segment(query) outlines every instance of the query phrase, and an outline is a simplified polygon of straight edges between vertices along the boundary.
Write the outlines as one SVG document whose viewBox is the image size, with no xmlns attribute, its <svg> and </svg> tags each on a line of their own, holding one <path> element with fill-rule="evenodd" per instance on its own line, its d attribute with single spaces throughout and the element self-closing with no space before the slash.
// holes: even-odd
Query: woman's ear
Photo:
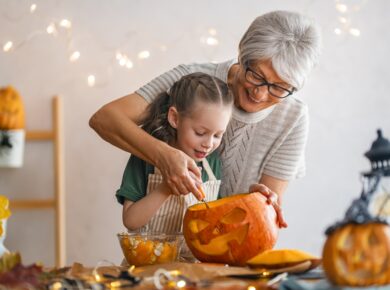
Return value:
<svg viewBox="0 0 390 290">
<path fill-rule="evenodd" d="M 169 108 L 167 116 L 168 120 L 168 121 L 171 126 L 172 127 L 176 129 L 178 125 L 179 114 L 178 113 L 176 107 L 172 106 L 170 107 Z"/>
</svg>

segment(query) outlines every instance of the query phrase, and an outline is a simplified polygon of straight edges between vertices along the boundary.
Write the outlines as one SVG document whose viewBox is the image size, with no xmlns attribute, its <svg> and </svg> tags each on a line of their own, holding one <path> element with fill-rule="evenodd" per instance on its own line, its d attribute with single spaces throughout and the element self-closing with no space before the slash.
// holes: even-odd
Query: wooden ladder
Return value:
<svg viewBox="0 0 390 290">
<path fill-rule="evenodd" d="M 65 231 L 65 207 L 64 184 L 63 136 L 62 135 L 63 130 L 62 117 L 62 102 L 60 97 L 54 96 L 52 102 L 52 130 L 48 131 L 26 131 L 26 141 L 48 141 L 53 143 L 53 157 L 54 179 L 54 193 L 52 198 L 46 199 L 16 199 L 10 201 L 10 208 L 13 210 L 37 210 L 53 208 L 55 213 L 55 263 L 56 267 L 64 267 L 66 262 Z"/>
</svg>

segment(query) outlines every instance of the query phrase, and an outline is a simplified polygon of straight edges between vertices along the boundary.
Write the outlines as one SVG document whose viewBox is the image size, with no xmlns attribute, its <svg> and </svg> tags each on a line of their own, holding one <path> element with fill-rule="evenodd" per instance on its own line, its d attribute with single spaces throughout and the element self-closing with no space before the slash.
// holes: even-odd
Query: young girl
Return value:
<svg viewBox="0 0 390 290">
<path fill-rule="evenodd" d="M 231 116 L 233 104 L 233 97 L 229 92 L 227 85 L 217 78 L 203 73 L 193 73 L 183 77 L 173 85 L 169 92 L 160 95 L 149 105 L 146 115 L 143 119 L 143 129 L 155 137 L 182 151 L 196 161 L 201 168 L 203 185 L 201 185 L 205 193 L 205 199 L 209 201 L 217 199 L 220 184 L 221 166 L 218 154 L 215 150 L 220 144 Z M 157 231 L 167 233 L 176 233 L 182 231 L 183 216 L 188 206 L 198 202 L 194 195 L 190 193 L 186 195 L 175 195 L 170 192 L 158 169 L 137 157 L 132 155 L 129 160 L 125 170 L 120 188 L 116 194 L 117 199 L 123 206 L 123 223 L 128 230 L 138 230 L 142 232 Z"/>
</svg>

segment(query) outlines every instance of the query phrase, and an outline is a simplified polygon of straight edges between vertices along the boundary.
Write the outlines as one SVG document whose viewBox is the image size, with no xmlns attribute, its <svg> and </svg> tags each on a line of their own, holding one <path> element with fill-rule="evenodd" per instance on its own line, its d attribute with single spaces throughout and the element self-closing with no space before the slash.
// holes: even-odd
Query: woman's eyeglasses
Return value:
<svg viewBox="0 0 390 290">
<path fill-rule="evenodd" d="M 289 96 L 295 92 L 295 88 L 289 89 L 287 89 L 281 86 L 276 84 L 270 83 L 263 77 L 251 69 L 251 68 L 247 67 L 245 73 L 245 77 L 248 82 L 257 87 L 266 86 L 267 86 L 269 94 L 277 98 L 281 98 L 281 99 L 285 98 Z"/>
</svg>

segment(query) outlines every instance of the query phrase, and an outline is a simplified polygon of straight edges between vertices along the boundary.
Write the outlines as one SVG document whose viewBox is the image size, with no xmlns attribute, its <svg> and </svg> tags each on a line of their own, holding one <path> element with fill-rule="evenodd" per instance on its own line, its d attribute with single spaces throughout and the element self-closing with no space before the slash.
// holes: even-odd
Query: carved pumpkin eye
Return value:
<svg viewBox="0 0 390 290">
<path fill-rule="evenodd" d="M 200 219 L 193 219 L 195 220 L 191 220 L 188 225 L 189 228 L 192 233 L 196 234 L 198 233 L 210 225 L 210 223 Z"/>
<path fill-rule="evenodd" d="M 247 214 L 245 210 L 241 208 L 237 207 L 230 212 L 226 215 L 221 218 L 220 222 L 226 224 L 234 224 L 239 223 L 245 220 Z"/>
</svg>

